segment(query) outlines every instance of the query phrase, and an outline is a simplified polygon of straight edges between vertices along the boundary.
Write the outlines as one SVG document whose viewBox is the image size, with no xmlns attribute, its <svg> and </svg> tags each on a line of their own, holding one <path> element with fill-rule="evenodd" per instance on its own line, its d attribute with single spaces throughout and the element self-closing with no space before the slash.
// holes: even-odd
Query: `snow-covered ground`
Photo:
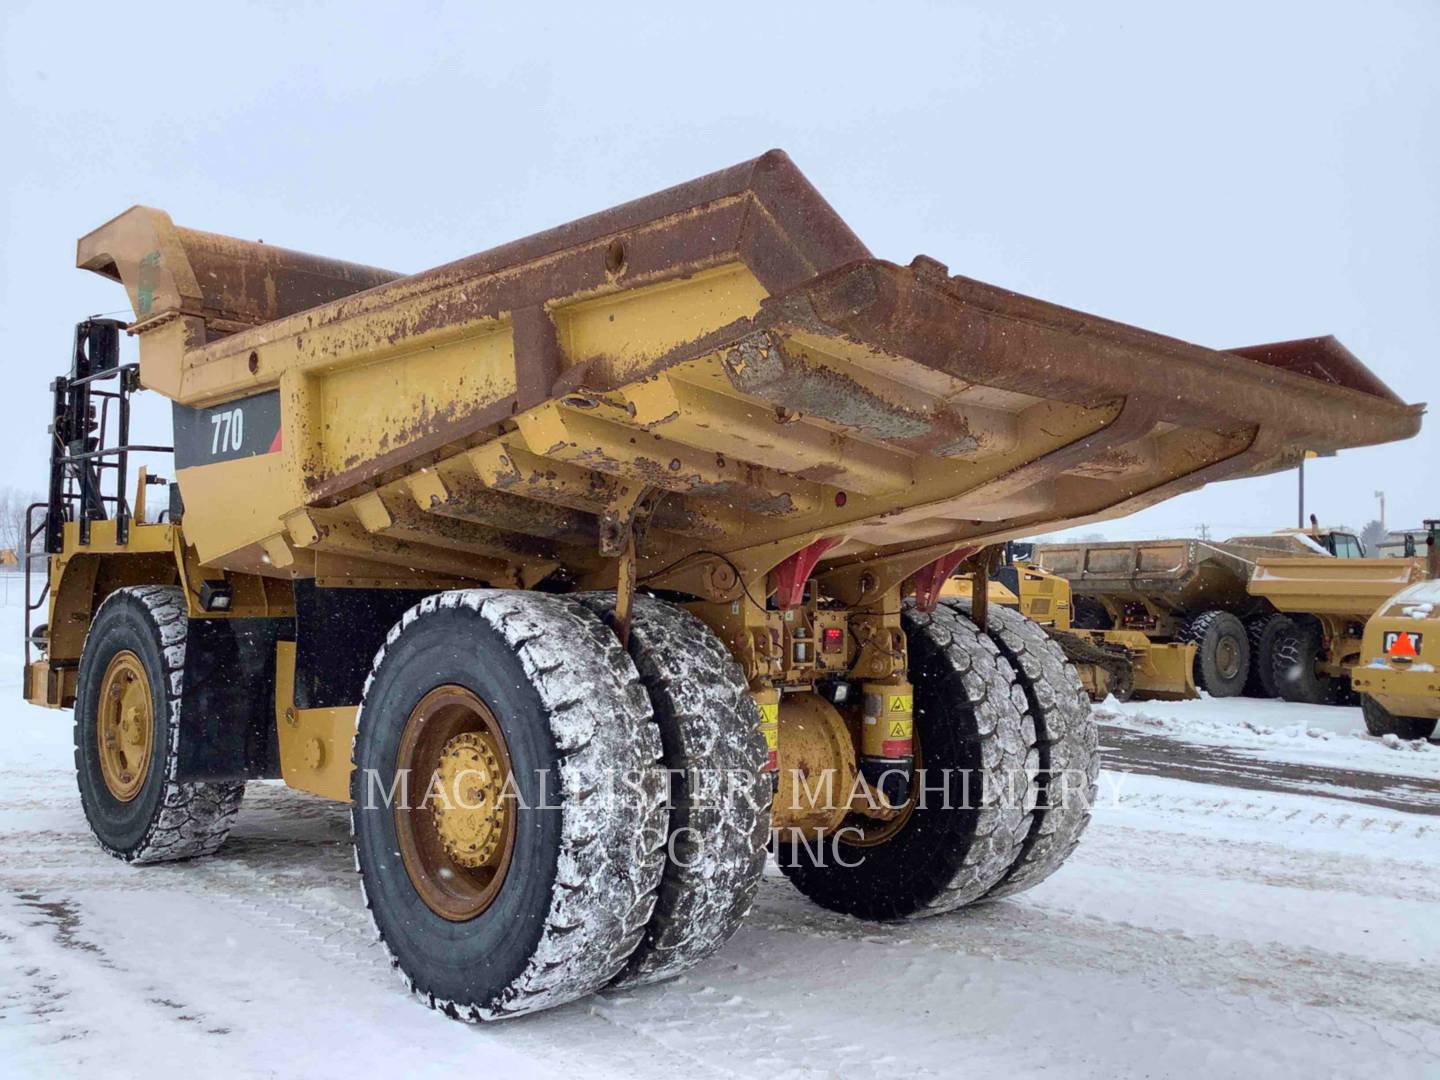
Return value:
<svg viewBox="0 0 1440 1080">
<path fill-rule="evenodd" d="M 657 987 L 611 994 L 499 1025 L 474 1028 L 447 1021 L 406 997 L 372 940 L 350 858 L 345 810 L 272 783 L 251 785 L 237 829 L 216 858 L 139 870 L 116 863 L 91 843 L 74 790 L 68 716 L 19 703 L 17 633 L 0 650 L 0 1076 L 237 1076 L 482 1075 L 486 1076 L 872 1078 L 1024 1076 L 1436 1076 L 1440 1060 L 1440 816 L 1106 771 L 1096 820 L 1069 866 L 1027 895 L 954 915 L 900 926 L 863 924 L 814 908 L 775 874 L 767 877 L 751 919 L 725 951 L 683 979 Z M 1200 716 L 1235 728 L 1234 703 L 1126 707 L 1130 715 Z M 1295 737 L 1308 753 L 1333 741 L 1401 763 L 1440 756 L 1372 748 L 1340 731 L 1329 740 Z M 1280 732 L 1288 725 L 1278 705 L 1261 723 Z"/>
<path fill-rule="evenodd" d="M 1112 697 L 1096 709 L 1101 721 L 1129 729 L 1202 745 L 1240 748 L 1258 760 L 1285 761 L 1421 778 L 1440 782 L 1440 741 L 1428 740 L 1405 741 L 1394 737 L 1377 738 L 1367 734 L 1359 707 L 1313 706 L 1256 698 L 1214 699 L 1202 694 L 1199 700 L 1180 702 L 1148 701 L 1119 703 Z"/>
</svg>

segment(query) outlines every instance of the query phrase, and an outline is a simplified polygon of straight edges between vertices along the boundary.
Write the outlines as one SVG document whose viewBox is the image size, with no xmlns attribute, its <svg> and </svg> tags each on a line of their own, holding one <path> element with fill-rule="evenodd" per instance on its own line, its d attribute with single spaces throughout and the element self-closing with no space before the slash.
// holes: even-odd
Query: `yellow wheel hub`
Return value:
<svg viewBox="0 0 1440 1080">
<path fill-rule="evenodd" d="M 498 860 L 506 832 L 507 805 L 502 799 L 505 777 L 496 748 L 488 733 L 472 732 L 457 734 L 445 744 L 435 776 L 432 806 L 435 827 L 448 855 L 461 866 L 474 868 L 489 865 Z"/>
<path fill-rule="evenodd" d="M 394 809 L 397 847 L 412 885 L 430 911 L 450 921 L 463 922 L 482 914 L 499 893 L 507 875 L 516 838 L 519 813 L 509 788 L 510 760 L 502 729 L 490 707 L 468 688 L 448 683 L 431 690 L 415 706 L 405 724 L 396 753 L 396 767 L 424 784 L 410 786 L 411 798 L 397 801 Z"/>
<path fill-rule="evenodd" d="M 138 656 L 128 650 L 117 653 L 109 663 L 102 680 L 96 716 L 96 738 L 102 777 L 109 792 L 117 801 L 128 802 L 135 798 L 143 787 L 153 752 L 153 703 L 148 676 Z"/>
</svg>

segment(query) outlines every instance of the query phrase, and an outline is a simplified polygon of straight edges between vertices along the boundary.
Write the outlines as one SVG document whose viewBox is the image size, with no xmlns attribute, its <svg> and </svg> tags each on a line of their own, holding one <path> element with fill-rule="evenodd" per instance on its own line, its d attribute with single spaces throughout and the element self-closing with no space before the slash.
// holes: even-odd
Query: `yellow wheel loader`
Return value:
<svg viewBox="0 0 1440 1080">
<path fill-rule="evenodd" d="M 73 709 L 81 804 L 101 845 L 133 864 L 208 855 L 222 845 L 249 781 L 271 779 L 351 806 L 356 864 L 380 940 L 419 999 L 453 1017 L 488 1021 L 560 1004 L 600 989 L 673 977 L 720 949 L 750 907 L 768 847 L 788 879 L 815 903 L 865 919 L 913 919 L 1016 893 L 1055 871 L 1084 830 L 1098 767 L 1094 726 L 1075 670 L 1037 624 L 1003 608 L 965 612 L 939 595 L 955 571 L 984 576 L 994 547 L 1014 537 L 1131 512 L 1210 482 L 1293 467 L 1304 453 L 1410 437 L 1421 417 L 1330 339 L 1218 352 L 952 275 L 933 258 L 899 265 L 875 259 L 780 151 L 436 269 L 408 275 L 180 227 L 162 211 L 136 206 L 80 239 L 77 264 L 124 286 L 134 320 L 81 322 L 69 371 L 54 381 L 50 493 L 31 522 L 49 557 L 44 626 L 27 635 L 26 696 L 38 704 Z M 172 401 L 174 472 L 160 521 L 143 509 L 157 477 L 132 472 L 129 406 L 142 390 Z M 139 341 L 138 364 L 121 359 L 121 334 Z"/>
<path fill-rule="evenodd" d="M 1393 735 L 1406 740 L 1431 738 L 1440 719 L 1440 674 L 1436 674 L 1440 656 L 1440 545 L 1440 520 L 1426 520 L 1427 579 L 1408 586 L 1380 605 L 1365 624 L 1360 661 L 1350 672 L 1352 688 L 1360 694 L 1364 720 L 1369 734 L 1377 736 Z"/>
<path fill-rule="evenodd" d="M 1014 609 L 1043 627 L 1074 666 L 1091 700 L 1099 703 L 1112 695 L 1122 702 L 1134 698 L 1181 700 L 1199 697 L 1192 674 L 1197 647 L 1192 643 L 1157 641 L 1135 630 L 1082 628 L 1075 626 L 1071 581 L 1049 571 L 1034 562 L 1034 544 L 1009 543 L 987 583 L 987 602 Z M 952 577 L 942 590 L 942 597 L 955 597 L 967 611 L 974 587 L 971 575 Z"/>
</svg>

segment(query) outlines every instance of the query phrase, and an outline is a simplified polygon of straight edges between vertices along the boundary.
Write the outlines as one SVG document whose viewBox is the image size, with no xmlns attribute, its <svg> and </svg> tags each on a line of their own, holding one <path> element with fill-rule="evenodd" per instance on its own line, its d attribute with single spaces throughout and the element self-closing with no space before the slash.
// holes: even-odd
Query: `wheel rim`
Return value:
<svg viewBox="0 0 1440 1080">
<path fill-rule="evenodd" d="M 1238 673 L 1240 664 L 1238 643 L 1231 636 L 1222 636 L 1216 644 L 1215 659 L 1217 668 L 1224 679 L 1233 679 Z"/>
<path fill-rule="evenodd" d="M 130 802 L 143 788 L 153 753 L 153 701 L 148 677 L 142 662 L 136 654 L 127 650 L 117 653 L 111 660 L 103 676 L 96 716 L 96 740 L 102 777 L 107 790 L 118 802 Z"/>
<path fill-rule="evenodd" d="M 450 921 L 468 921 L 484 912 L 501 890 L 513 853 L 516 828 L 513 792 L 509 792 L 510 762 L 504 737 L 492 711 L 477 695 L 461 686 L 447 685 L 429 691 L 412 712 L 402 732 L 396 760 L 397 772 L 408 769 L 408 798 L 400 800 L 394 809 L 398 847 L 408 875 L 420 898 L 436 914 Z"/>
</svg>

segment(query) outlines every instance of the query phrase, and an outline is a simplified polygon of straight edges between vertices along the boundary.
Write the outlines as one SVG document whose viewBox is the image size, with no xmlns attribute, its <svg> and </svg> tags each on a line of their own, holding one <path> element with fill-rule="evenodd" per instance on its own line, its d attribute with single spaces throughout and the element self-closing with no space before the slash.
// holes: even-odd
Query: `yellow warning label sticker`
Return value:
<svg viewBox="0 0 1440 1080">
<path fill-rule="evenodd" d="M 762 723 L 772 725 L 778 723 L 778 715 L 779 703 L 767 703 L 759 705 Z"/>
<path fill-rule="evenodd" d="M 906 694 L 904 695 L 889 695 L 887 699 L 887 712 L 894 713 L 913 713 L 913 695 Z"/>
<path fill-rule="evenodd" d="M 908 720 L 893 720 L 889 721 L 888 739 L 907 739 L 912 736 L 913 728 L 913 721 Z"/>
<path fill-rule="evenodd" d="M 778 727 L 771 725 L 762 726 L 762 730 L 768 750 L 773 750 L 777 749 L 778 743 Z"/>
</svg>

